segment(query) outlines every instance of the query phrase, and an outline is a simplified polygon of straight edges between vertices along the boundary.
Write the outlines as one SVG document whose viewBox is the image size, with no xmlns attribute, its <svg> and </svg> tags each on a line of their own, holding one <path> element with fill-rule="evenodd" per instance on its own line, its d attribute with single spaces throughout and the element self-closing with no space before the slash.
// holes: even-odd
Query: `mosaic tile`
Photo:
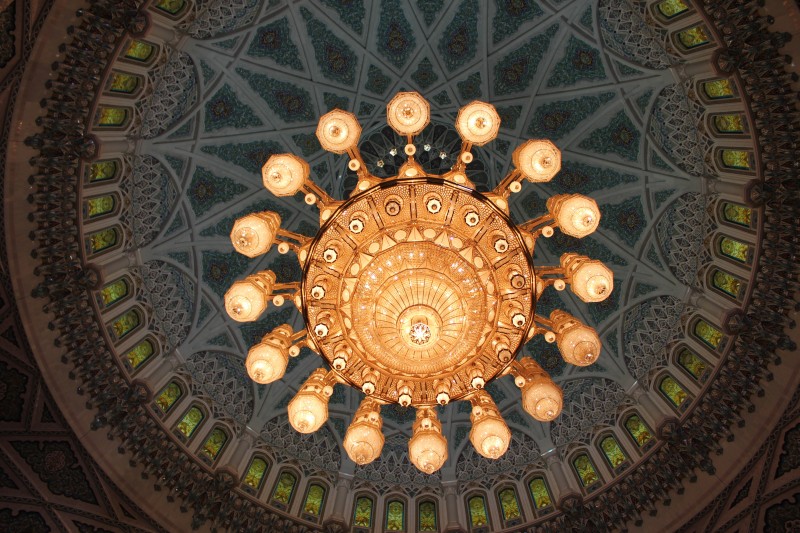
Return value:
<svg viewBox="0 0 800 533">
<path fill-rule="evenodd" d="M 578 239 L 568 236 L 557 230 L 552 237 L 544 241 L 544 245 L 553 255 L 557 257 L 566 252 L 573 252 L 587 256 L 593 259 L 598 259 L 610 267 L 617 266 L 628 266 L 628 261 L 610 250 L 591 236 Z"/>
<path fill-rule="evenodd" d="M 656 205 L 656 209 L 658 209 L 674 195 L 676 191 L 675 189 L 668 189 L 670 190 L 659 191 L 654 194 L 654 198 Z"/>
<path fill-rule="evenodd" d="M 171 134 L 167 138 L 171 140 L 179 140 L 187 137 L 191 135 L 193 127 L 194 120 L 189 120 L 185 122 L 177 129 Z"/>
<path fill-rule="evenodd" d="M 506 0 L 495 0 L 496 8 L 496 13 L 492 20 L 492 29 L 493 43 L 497 44 L 511 36 L 525 23 L 545 14 L 538 4 L 531 0 L 526 0 L 510 2 Z"/>
<path fill-rule="evenodd" d="M 546 206 L 545 201 L 536 190 L 527 193 L 522 199 L 517 202 L 517 205 L 521 207 L 528 216 L 532 218 L 539 216 L 546 211 Z"/>
<path fill-rule="evenodd" d="M 525 345 L 525 350 L 553 379 L 561 376 L 566 368 L 567 364 L 561 356 L 557 348 L 554 344 L 550 344 L 545 341 L 541 335 L 538 335 Z"/>
<path fill-rule="evenodd" d="M 392 421 L 399 425 L 409 424 L 415 420 L 416 414 L 416 410 L 411 407 L 403 407 L 397 404 L 381 405 L 381 414 L 384 419 Z"/>
<path fill-rule="evenodd" d="M 230 347 L 234 347 L 233 343 L 228 335 L 224 333 L 222 333 L 208 340 L 207 343 L 211 345 L 217 346 Z"/>
<path fill-rule="evenodd" d="M 190 256 L 188 252 L 171 252 L 166 255 L 172 259 L 184 266 L 190 267 Z"/>
<path fill-rule="evenodd" d="M 389 85 L 391 82 L 391 78 L 384 73 L 380 68 L 374 65 L 370 65 L 367 75 L 367 82 L 365 85 L 365 89 L 379 95 L 383 95 L 388 89 Z"/>
<path fill-rule="evenodd" d="M 304 347 L 297 356 L 289 359 L 286 370 L 287 373 L 292 371 L 295 367 L 312 353 L 310 349 Z M 287 323 L 292 319 L 290 317 L 286 319 Z"/>
<path fill-rule="evenodd" d="M 656 286 L 644 283 L 637 283 L 635 286 L 633 296 L 634 299 L 650 293 L 658 289 Z"/>
<path fill-rule="evenodd" d="M 471 409 L 471 407 L 470 402 L 466 401 L 459 401 L 458 404 L 458 413 L 470 413 Z"/>
<path fill-rule="evenodd" d="M 359 105 L 358 116 L 363 117 L 369 116 L 375 111 L 376 107 L 374 104 L 367 102 L 362 101 Z"/>
<path fill-rule="evenodd" d="M 200 59 L 200 64 L 201 72 L 203 80 L 206 85 L 216 76 L 216 71 L 212 68 L 204 61 Z"/>
<path fill-rule="evenodd" d="M 647 259 L 652 263 L 658 267 L 663 269 L 663 264 L 660 259 L 659 255 L 654 245 L 651 244 L 646 255 Z"/>
<path fill-rule="evenodd" d="M 558 87 L 571 86 L 583 81 L 603 80 L 607 78 L 599 50 L 570 35 L 563 58 L 555 66 L 547 82 L 547 87 Z"/>
<path fill-rule="evenodd" d="M 655 151 L 651 151 L 651 162 L 653 166 L 659 169 L 664 170 L 669 172 L 673 171 L 672 167 L 659 156 Z"/>
<path fill-rule="evenodd" d="M 365 10 L 363 0 L 321 0 L 324 5 L 335 10 L 342 21 L 355 31 L 360 36 L 363 32 L 363 27 L 365 16 Z"/>
<path fill-rule="evenodd" d="M 506 155 L 508 154 L 510 146 L 510 142 L 506 140 L 502 139 L 496 139 L 494 142 L 496 151 L 501 154 Z"/>
<path fill-rule="evenodd" d="M 419 63 L 415 72 L 411 74 L 411 78 L 423 90 L 435 83 L 439 78 L 439 77 L 434 70 L 431 61 L 426 57 Z"/>
<path fill-rule="evenodd" d="M 416 43 L 413 30 L 406 17 L 403 9 L 400 4 L 399 0 L 381 0 L 380 19 L 377 32 L 377 52 L 397 68 L 402 68 L 415 49 Z"/>
<path fill-rule="evenodd" d="M 532 117 L 527 130 L 528 135 L 535 138 L 540 137 L 556 140 L 563 138 L 584 120 L 592 115 L 605 104 L 613 100 L 616 95 L 613 91 L 594 96 L 584 96 L 566 101 L 559 101 L 545 104 L 536 109 Z"/>
<path fill-rule="evenodd" d="M 523 427 L 529 428 L 530 426 L 528 420 L 515 409 L 509 412 L 503 414 L 504 419 L 508 422 L 510 422 Z"/>
<path fill-rule="evenodd" d="M 433 97 L 433 99 L 438 105 L 445 106 L 451 104 L 452 102 L 449 95 L 447 91 L 442 91 Z"/>
<path fill-rule="evenodd" d="M 614 279 L 614 285 L 615 289 L 611 293 L 605 300 L 587 306 L 590 317 L 595 325 L 601 324 L 607 319 L 619 311 L 619 306 L 621 298 L 623 284 L 625 280 L 619 279 Z"/>
<path fill-rule="evenodd" d="M 604 337 L 606 342 L 606 343 L 610 352 L 615 355 L 619 353 L 618 342 L 618 335 L 616 329 Z"/>
<path fill-rule="evenodd" d="M 653 94 L 653 89 L 647 91 L 638 97 L 637 97 L 635 101 L 638 108 L 642 114 L 645 114 Z"/>
<path fill-rule="evenodd" d="M 236 71 L 267 104 L 274 113 L 287 123 L 302 121 L 316 121 L 316 113 L 311 96 L 306 90 L 288 82 L 281 81 L 265 75 L 256 73 L 243 68 L 237 68 Z"/>
<path fill-rule="evenodd" d="M 330 417 L 329 419 L 330 423 L 334 426 L 335 430 L 338 435 L 340 439 L 343 439 L 346 433 L 346 428 L 347 424 L 343 419 L 336 417 Z M 331 403 L 333 403 L 333 396 L 331 399 Z M 342 386 L 334 388 L 342 388 Z"/>
<path fill-rule="evenodd" d="M 267 269 L 272 270 L 276 275 L 278 283 L 283 283 L 298 282 L 301 280 L 302 270 L 295 256 L 286 254 L 288 255 L 280 255 L 268 264 Z"/>
<path fill-rule="evenodd" d="M 592 9 L 590 5 L 584 12 L 579 20 L 580 24 L 590 30 L 593 30 L 594 24 L 594 19 Z"/>
<path fill-rule="evenodd" d="M 480 72 L 475 72 L 464 80 L 456 84 L 461 97 L 465 100 L 470 100 L 482 97 L 481 82 L 481 76 Z"/>
<path fill-rule="evenodd" d="M 316 135 L 312 133 L 300 133 L 292 136 L 292 139 L 301 151 L 303 156 L 307 157 L 322 150 L 322 148 Z"/>
<path fill-rule="evenodd" d="M 290 323 L 297 310 L 292 306 L 290 308 L 288 303 L 280 308 L 276 308 L 271 303 L 260 320 L 253 322 L 240 324 L 239 328 L 246 346 L 251 346 L 260 342 L 264 335 L 278 326 L 282 324 Z"/>
<path fill-rule="evenodd" d="M 422 13 L 425 24 L 429 26 L 435 21 L 444 4 L 444 0 L 416 0 L 416 5 L 419 11 Z"/>
<path fill-rule="evenodd" d="M 321 162 L 311 168 L 314 179 L 315 177 L 317 183 L 323 183 L 327 182 L 330 172 L 327 162 Z"/>
<path fill-rule="evenodd" d="M 285 17 L 259 28 L 246 53 L 252 57 L 273 59 L 278 65 L 288 67 L 300 71 L 304 70 L 303 64 L 300 60 L 301 55 L 299 50 L 292 40 L 289 19 Z"/>
<path fill-rule="evenodd" d="M 301 7 L 300 12 L 306 22 L 306 28 L 315 52 L 315 58 L 321 73 L 327 79 L 352 86 L 356 78 L 356 70 L 358 63 L 358 58 L 351 48 L 341 39 L 337 36 L 322 22 L 314 17 L 308 9 Z"/>
<path fill-rule="evenodd" d="M 201 231 L 200 235 L 204 237 L 219 236 L 228 236 L 232 230 L 236 219 L 254 212 L 267 210 L 278 213 L 282 220 L 287 220 L 292 214 L 292 210 L 286 207 L 285 203 L 280 203 L 268 198 L 266 198 L 253 203 L 236 213 L 219 220 L 216 224 Z"/>
<path fill-rule="evenodd" d="M 504 401 L 507 397 L 507 396 L 503 389 L 495 382 L 491 382 L 487 384 L 485 389 L 492 397 L 498 404 Z"/>
<path fill-rule="evenodd" d="M 165 236 L 169 236 L 187 227 L 182 214 L 179 210 L 174 217 L 172 222 L 165 232 Z"/>
<path fill-rule="evenodd" d="M 235 37 L 212 43 L 210 44 L 214 47 L 229 51 L 234 49 L 237 46 L 239 39 L 238 37 Z"/>
<path fill-rule="evenodd" d="M 237 279 L 241 278 L 249 269 L 251 262 L 247 257 L 237 252 L 225 253 L 206 250 L 202 252 L 202 279 L 215 294 L 222 298 L 232 283 Z"/>
<path fill-rule="evenodd" d="M 212 309 L 207 302 L 203 299 L 200 304 L 200 306 L 197 323 L 197 327 L 200 327 L 204 323 L 206 319 L 212 311 Z"/>
<path fill-rule="evenodd" d="M 612 170 L 565 159 L 562 164 L 562 169 L 555 179 L 547 185 L 556 192 L 564 194 L 569 193 L 579 193 L 588 195 L 599 190 L 609 190 L 619 185 L 636 182 L 640 179 L 637 175 L 622 173 Z"/>
<path fill-rule="evenodd" d="M 323 95 L 323 99 L 326 107 L 326 111 L 329 111 L 333 109 L 348 110 L 349 108 L 349 98 L 331 93 L 325 92 Z"/>
<path fill-rule="evenodd" d="M 239 100 L 229 85 L 225 84 L 205 103 L 204 126 L 206 133 L 225 128 L 232 128 L 239 129 L 262 126 L 262 122 L 250 107 Z"/>
<path fill-rule="evenodd" d="M 514 130 L 517 126 L 517 122 L 521 114 L 522 108 L 521 106 L 505 106 L 496 108 L 501 120 L 501 128 L 509 130 Z"/>
<path fill-rule="evenodd" d="M 336 405 L 344 405 L 346 401 L 346 392 L 347 388 L 344 384 L 340 386 L 334 386 L 334 391 L 330 399 L 330 403 Z"/>
<path fill-rule="evenodd" d="M 526 43 L 512 51 L 497 63 L 494 70 L 494 90 L 497 95 L 503 95 L 521 92 L 527 89 L 534 78 L 539 64 L 547 50 L 552 39 L 558 31 L 559 24 L 554 24 L 542 33 L 533 37 Z"/>
<path fill-rule="evenodd" d="M 629 66 L 623 63 L 617 62 L 616 61 L 616 65 L 621 76 L 624 77 L 630 77 L 639 76 L 643 75 L 643 72 L 639 70 Z"/>
<path fill-rule="evenodd" d="M 175 157 L 169 155 L 165 155 L 164 158 L 165 160 L 174 171 L 177 176 L 182 176 L 186 163 L 183 159 Z"/>
<path fill-rule="evenodd" d="M 456 15 L 446 27 L 438 45 L 442 60 L 449 71 L 453 71 L 475 58 L 477 51 L 477 42 L 478 30 L 477 25 L 480 6 L 478 0 L 463 0 L 455 11 Z"/>
<path fill-rule="evenodd" d="M 470 426 L 459 425 L 455 429 L 455 433 L 453 437 L 454 444 L 454 448 L 458 448 L 460 444 L 464 441 L 469 434 L 471 430 Z M 469 402 L 459 402 L 459 412 L 461 412 L 462 405 L 466 405 L 468 409 L 471 409 Z"/>
<path fill-rule="evenodd" d="M 203 146 L 200 151 L 218 157 L 224 161 L 237 165 L 254 174 L 260 174 L 261 168 L 270 156 L 275 154 L 287 152 L 283 146 L 273 141 L 255 141 L 241 144 L 235 143 L 220 145 Z"/>
<path fill-rule="evenodd" d="M 627 245 L 633 247 L 638 241 L 647 226 L 647 221 L 640 197 L 635 197 L 616 204 L 604 204 L 600 206 L 602 217 L 600 224 L 602 228 L 611 230 Z"/>
<path fill-rule="evenodd" d="M 195 171 L 190 185 L 186 193 L 195 215 L 199 217 L 218 204 L 227 202 L 248 190 L 246 186 L 236 182 L 229 178 L 218 176 L 203 167 L 198 166 Z"/>
<path fill-rule="evenodd" d="M 595 130 L 579 144 L 580 147 L 594 152 L 603 154 L 612 153 L 628 160 L 634 161 L 638 159 L 641 134 L 624 111 L 619 111 L 607 126 Z"/>
<path fill-rule="evenodd" d="M 306 220 L 303 220 L 299 222 L 295 231 L 300 234 L 312 237 L 318 233 L 319 229 L 319 224 L 314 224 Z"/>
</svg>

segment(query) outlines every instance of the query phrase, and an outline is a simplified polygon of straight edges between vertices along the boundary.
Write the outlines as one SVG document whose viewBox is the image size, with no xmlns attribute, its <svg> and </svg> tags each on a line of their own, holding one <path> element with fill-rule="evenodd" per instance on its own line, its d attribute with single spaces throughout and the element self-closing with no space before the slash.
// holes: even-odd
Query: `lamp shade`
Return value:
<svg viewBox="0 0 800 533">
<path fill-rule="evenodd" d="M 272 245 L 281 222 L 280 216 L 276 213 L 268 211 L 263 211 L 247 215 L 236 220 L 230 235 L 231 241 L 236 251 L 248 257 L 253 258 L 266 253 Z"/>
<path fill-rule="evenodd" d="M 359 465 L 364 465 L 372 462 L 381 454 L 385 439 L 382 433 L 382 419 L 380 413 L 380 405 L 373 399 L 366 397 L 361 403 L 345 435 L 343 445 L 350 459 Z"/>
<path fill-rule="evenodd" d="M 273 194 L 280 197 L 287 196 L 292 196 L 300 190 L 308 178 L 310 172 L 310 168 L 307 162 L 300 158 L 291 154 L 278 154 L 270 157 L 262 168 L 262 177 L 264 186 Z"/>
<path fill-rule="evenodd" d="M 574 194 L 570 195 L 558 195 L 547 199 L 547 208 L 564 234 L 578 238 L 584 237 L 592 233 L 597 229 L 600 219 L 600 212 L 596 203 L 593 199 L 582 195 Z"/>
<path fill-rule="evenodd" d="M 285 324 L 278 327 L 263 337 L 261 342 L 251 347 L 246 358 L 245 365 L 248 374 L 253 381 L 260 384 L 267 384 L 275 381 L 283 377 L 288 363 L 290 340 L 292 333 L 291 327 Z"/>
<path fill-rule="evenodd" d="M 501 120 L 495 108 L 490 104 L 478 101 L 474 101 L 460 109 L 459 113 L 456 120 L 456 129 L 463 140 L 475 145 L 481 146 L 496 138 L 500 125 Z"/>
<path fill-rule="evenodd" d="M 448 454 L 446 438 L 442 434 L 441 425 L 434 410 L 427 408 L 418 408 L 416 414 L 416 419 L 413 425 L 413 435 L 409 442 L 409 459 L 420 471 L 430 474 L 439 470 L 447 460 Z"/>
<path fill-rule="evenodd" d="M 326 389 L 330 388 L 325 382 L 327 372 L 323 369 L 316 369 L 310 376 L 301 389 L 289 403 L 287 407 L 289 421 L 293 428 L 301 433 L 312 433 L 318 430 L 328 419 L 328 403 L 330 395 Z"/>
<path fill-rule="evenodd" d="M 387 106 L 387 122 L 397 133 L 403 136 L 412 136 L 417 135 L 422 132 L 429 122 L 430 118 L 430 108 L 429 104 L 419 93 L 413 92 L 400 92 L 391 100 Z"/>
<path fill-rule="evenodd" d="M 560 310 L 554 310 L 550 316 L 556 336 L 556 341 L 562 356 L 566 362 L 578 366 L 588 366 L 597 360 L 601 351 L 601 343 L 599 337 L 594 329 L 583 324 L 570 314 Z"/>
<path fill-rule="evenodd" d="M 275 274 L 271 271 L 267 270 L 248 276 L 243 280 L 236 281 L 226 293 L 224 298 L 226 310 L 230 317 L 239 322 L 250 322 L 256 320 L 265 310 L 274 285 L 276 280 Z"/>
<path fill-rule="evenodd" d="M 519 360 L 520 366 L 520 378 L 517 382 L 522 391 L 522 408 L 535 419 L 542 422 L 550 422 L 560 415 L 563 404 L 563 391 L 531 357 L 525 357 Z"/>
<path fill-rule="evenodd" d="M 559 149 L 551 142 L 547 140 L 529 140 L 519 146 L 514 152 L 512 156 L 513 163 L 516 167 L 525 177 L 528 181 L 535 182 L 548 182 L 560 171 L 561 165 L 561 154 Z"/>
<path fill-rule="evenodd" d="M 341 154 L 356 147 L 361 134 L 361 127 L 356 118 L 353 114 L 339 109 L 334 109 L 321 117 L 316 132 L 317 137 L 322 147 L 326 150 L 334 153 Z"/>
<path fill-rule="evenodd" d="M 611 293 L 613 289 L 613 274 L 610 269 L 598 260 L 592 260 L 587 257 L 571 253 L 566 253 L 561 256 L 561 265 L 564 270 L 566 280 L 570 283 L 572 291 L 584 302 L 593 303 L 605 300 Z"/>
<path fill-rule="evenodd" d="M 475 449 L 480 455 L 489 459 L 496 459 L 500 457 L 507 451 L 511 438 L 510 430 L 500 414 L 491 396 L 485 390 L 479 390 L 471 400 L 472 404 L 471 418 L 472 426 L 469 437 Z"/>
</svg>

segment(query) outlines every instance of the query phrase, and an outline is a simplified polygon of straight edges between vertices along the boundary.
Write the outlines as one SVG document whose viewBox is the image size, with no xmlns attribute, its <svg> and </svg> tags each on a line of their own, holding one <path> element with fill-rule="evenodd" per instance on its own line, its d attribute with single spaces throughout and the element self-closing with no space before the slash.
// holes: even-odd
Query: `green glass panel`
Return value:
<svg viewBox="0 0 800 533">
<path fill-rule="evenodd" d="M 114 72 L 112 75 L 110 85 L 110 91 L 116 93 L 131 94 L 135 92 L 139 85 L 141 78 L 137 75 L 119 72 Z"/>
<path fill-rule="evenodd" d="M 418 511 L 418 530 L 421 532 L 434 532 L 438 531 L 436 508 L 435 503 L 429 501 L 420 503 Z"/>
<path fill-rule="evenodd" d="M 680 407 L 688 398 L 687 394 L 674 378 L 668 376 L 662 380 L 659 386 L 660 391 L 669 399 L 671 403 L 677 407 Z"/>
<path fill-rule="evenodd" d="M 117 244 L 118 236 L 118 231 L 114 228 L 110 228 L 105 230 L 100 231 L 90 234 L 89 239 L 89 253 L 97 253 L 112 247 Z"/>
<path fill-rule="evenodd" d="M 721 153 L 722 162 L 725 167 L 733 169 L 746 170 L 751 170 L 751 157 L 749 151 L 724 149 Z"/>
<path fill-rule="evenodd" d="M 112 195 L 105 195 L 89 198 L 86 202 L 86 214 L 90 220 L 91 219 L 105 215 L 114 211 L 116 203 L 115 197 Z"/>
<path fill-rule="evenodd" d="M 641 420 L 639 416 L 634 414 L 634 415 L 629 416 L 625 423 L 625 428 L 634 440 L 639 448 L 646 444 L 653 438 L 650 430 L 645 423 Z"/>
<path fill-rule="evenodd" d="M 732 98 L 735 94 L 733 85 L 731 83 L 729 79 L 719 79 L 702 83 L 702 88 L 707 97 L 711 99 L 721 99 Z"/>
<path fill-rule="evenodd" d="M 185 0 L 160 0 L 154 5 L 159 9 L 168 13 L 174 15 L 180 12 L 186 4 Z"/>
<path fill-rule="evenodd" d="M 321 515 L 323 503 L 325 495 L 325 489 L 321 485 L 313 484 L 308 490 L 303 507 L 303 513 L 318 517 Z"/>
<path fill-rule="evenodd" d="M 135 370 L 143 364 L 153 355 L 155 351 L 153 343 L 149 340 L 145 339 L 132 349 L 125 356 L 131 368 Z"/>
<path fill-rule="evenodd" d="M 363 527 L 368 528 L 372 526 L 373 501 L 369 497 L 361 496 L 356 501 L 354 512 L 354 521 L 353 525 L 357 527 Z"/>
<path fill-rule="evenodd" d="M 695 26 L 695 27 L 684 30 L 678 33 L 678 39 L 685 48 L 690 49 L 705 44 L 709 42 L 709 37 L 704 26 Z"/>
<path fill-rule="evenodd" d="M 158 407 L 163 413 L 167 413 L 182 395 L 182 390 L 178 384 L 174 382 L 171 382 L 165 387 L 156 399 L 155 402 Z"/>
<path fill-rule="evenodd" d="M 203 412 L 197 407 L 191 407 L 186 413 L 178 424 L 176 429 L 187 439 L 191 437 L 202 421 L 204 417 Z"/>
<path fill-rule="evenodd" d="M 694 330 L 695 335 L 707 345 L 715 349 L 719 347 L 722 341 L 724 335 L 721 331 L 703 320 L 699 320 L 695 325 Z"/>
<path fill-rule="evenodd" d="M 726 221 L 745 227 L 750 228 L 752 223 L 752 209 L 741 205 L 726 202 L 723 205 L 723 216 Z"/>
<path fill-rule="evenodd" d="M 288 505 L 290 502 L 296 483 L 296 478 L 292 473 L 286 472 L 281 473 L 281 474 L 273 492 L 272 500 Z"/>
<path fill-rule="evenodd" d="M 750 245 L 728 237 L 723 237 L 720 241 L 719 245 L 720 253 L 730 258 L 742 263 L 749 263 L 750 259 L 750 253 L 749 255 Z"/>
<path fill-rule="evenodd" d="M 229 438 L 226 432 L 219 428 L 214 428 L 204 443 L 201 449 L 201 453 L 214 462 Z"/>
<path fill-rule="evenodd" d="M 687 348 L 683 348 L 679 354 L 678 361 L 679 365 L 692 375 L 694 378 L 699 380 L 704 374 L 707 368 L 707 366 L 705 362 L 690 350 Z"/>
<path fill-rule="evenodd" d="M 101 300 L 103 307 L 107 307 L 119 301 L 128 295 L 129 288 L 126 279 L 120 279 L 107 285 L 100 291 Z"/>
<path fill-rule="evenodd" d="M 113 321 L 111 328 L 117 341 L 121 339 L 137 328 L 140 324 L 140 314 L 134 310 L 130 310 Z"/>
<path fill-rule="evenodd" d="M 745 124 L 746 124 L 744 116 L 740 114 L 725 114 L 723 115 L 716 115 L 714 118 L 714 125 L 720 133 L 740 134 L 745 132 Z"/>
<path fill-rule="evenodd" d="M 153 54 L 155 50 L 155 46 L 145 42 L 133 39 L 125 53 L 125 58 L 135 60 L 135 61 L 146 62 Z"/>
<path fill-rule="evenodd" d="M 403 502 L 397 501 L 390 501 L 387 507 L 386 514 L 386 531 L 405 531 L 405 510 Z"/>
<path fill-rule="evenodd" d="M 267 468 L 267 462 L 263 459 L 259 457 L 254 457 L 249 466 L 244 479 L 244 484 L 255 490 L 259 489 L 264 479 Z"/>
<path fill-rule="evenodd" d="M 608 436 L 601 441 L 600 446 L 607 460 L 613 469 L 615 469 L 624 463 L 628 459 L 615 438 Z"/>
<path fill-rule="evenodd" d="M 89 182 L 94 183 L 113 179 L 116 175 L 118 167 L 116 161 L 110 160 L 105 161 L 101 161 L 93 163 L 88 167 L 87 173 Z"/>
<path fill-rule="evenodd" d="M 482 496 L 474 496 L 468 500 L 468 506 L 470 518 L 471 527 L 479 527 L 488 526 L 488 515 L 485 500 Z"/>
<path fill-rule="evenodd" d="M 740 298 L 740 294 L 742 287 L 742 282 L 737 278 L 726 272 L 720 270 L 716 270 L 713 275 L 712 279 L 712 283 L 714 287 L 736 299 Z"/>
<path fill-rule="evenodd" d="M 583 486 L 587 487 L 599 481 L 599 476 L 589 456 L 585 454 L 581 454 L 573 460 L 573 465 Z"/>
<path fill-rule="evenodd" d="M 98 125 L 105 127 L 118 127 L 123 125 L 126 123 L 128 116 L 128 109 L 120 107 L 101 107 L 99 112 Z"/>
<path fill-rule="evenodd" d="M 530 481 L 529 488 L 535 507 L 537 510 L 552 506 L 552 499 L 544 479 L 540 477 L 536 477 Z"/>
<path fill-rule="evenodd" d="M 515 489 L 508 488 L 501 491 L 498 496 L 499 496 L 500 505 L 504 521 L 508 521 L 521 518 L 521 513 Z"/>
<path fill-rule="evenodd" d="M 663 0 L 657 4 L 658 11 L 667 18 L 671 18 L 683 13 L 689 9 L 689 6 L 682 0 Z"/>
</svg>

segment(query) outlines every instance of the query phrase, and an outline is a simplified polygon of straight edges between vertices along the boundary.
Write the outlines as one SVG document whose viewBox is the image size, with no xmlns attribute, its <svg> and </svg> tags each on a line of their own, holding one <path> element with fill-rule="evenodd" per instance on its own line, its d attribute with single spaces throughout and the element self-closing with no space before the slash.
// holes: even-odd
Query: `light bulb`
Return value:
<svg viewBox="0 0 800 533">
<path fill-rule="evenodd" d="M 266 253 L 272 245 L 281 221 L 280 216 L 273 212 L 265 211 L 258 213 L 254 213 L 238 219 L 235 223 L 230 235 L 231 241 L 237 252 L 252 258 Z"/>
<path fill-rule="evenodd" d="M 570 314 L 560 310 L 554 310 L 550 316 L 556 335 L 556 341 L 562 356 L 566 362 L 578 366 L 588 366 L 597 360 L 601 351 L 601 343 L 599 337 L 594 329 L 583 324 Z"/>
<path fill-rule="evenodd" d="M 497 459 L 507 451 L 511 438 L 511 432 L 507 425 L 500 415 L 490 395 L 485 391 L 480 391 L 470 400 L 473 405 L 471 416 L 472 427 L 469 437 L 476 451 L 484 457 L 491 459 Z"/>
<path fill-rule="evenodd" d="M 225 308 L 230 317 L 239 322 L 248 322 L 256 320 L 266 309 L 276 278 L 272 271 L 264 271 L 257 274 L 251 275 L 234 283 L 225 294 Z"/>
<path fill-rule="evenodd" d="M 391 100 L 387 106 L 387 121 L 392 128 L 401 136 L 415 136 L 422 132 L 429 122 L 430 116 L 430 108 L 429 104 L 419 93 L 413 92 L 400 92 Z"/>
<path fill-rule="evenodd" d="M 293 428 L 301 433 L 311 433 L 316 431 L 328 420 L 328 403 L 331 390 L 325 383 L 327 372 L 323 369 L 316 369 L 310 376 L 301 389 L 289 403 L 287 407 L 289 421 Z"/>
<path fill-rule="evenodd" d="M 558 148 L 551 142 L 547 140 L 529 140 L 518 147 L 514 152 L 512 156 L 513 163 L 526 179 L 532 182 L 548 182 L 560 171 L 561 165 L 561 154 Z"/>
<path fill-rule="evenodd" d="M 300 190 L 308 178 L 310 172 L 310 168 L 307 162 L 300 158 L 291 154 L 278 154 L 270 157 L 262 168 L 262 177 L 264 186 L 273 194 L 280 197 L 285 196 L 292 196 Z"/>
<path fill-rule="evenodd" d="M 600 221 L 600 213 L 595 201 L 585 196 L 575 194 L 573 195 L 559 195 L 551 197 L 547 202 L 547 207 L 563 233 L 572 237 L 581 238 L 590 234 L 596 230 Z"/>
<path fill-rule="evenodd" d="M 408 444 L 409 454 L 409 459 L 418 469 L 427 474 L 431 474 L 439 470 L 447 459 L 448 455 L 446 438 L 441 433 L 441 425 L 436 416 L 435 411 L 429 408 L 418 408 L 416 415 L 416 420 L 413 425 L 413 435 Z"/>
<path fill-rule="evenodd" d="M 385 440 L 381 431 L 382 423 L 379 404 L 371 398 L 364 398 L 357 410 L 344 438 L 343 445 L 348 455 L 356 464 L 365 465 L 375 460 L 381 453 Z"/>
<path fill-rule="evenodd" d="M 527 412 L 535 419 L 542 422 L 548 422 L 553 420 L 560 414 L 563 404 L 563 391 L 544 372 L 535 374 L 523 385 L 522 392 L 522 404 L 525 411 Z"/>
<path fill-rule="evenodd" d="M 321 117 L 316 132 L 317 137 L 323 149 L 337 154 L 341 154 L 356 147 L 361 134 L 361 127 L 354 114 L 338 109 L 334 109 Z"/>
<path fill-rule="evenodd" d="M 561 264 L 573 292 L 586 303 L 593 303 L 603 301 L 613 292 L 613 272 L 601 262 L 596 260 L 592 260 L 587 257 L 572 253 L 564 253 L 561 258 Z"/>
<path fill-rule="evenodd" d="M 485 144 L 496 138 L 500 125 L 501 120 L 495 108 L 490 104 L 478 101 L 474 101 L 460 109 L 459 113 L 456 119 L 456 129 L 463 140 L 475 145 L 480 146 Z"/>
</svg>

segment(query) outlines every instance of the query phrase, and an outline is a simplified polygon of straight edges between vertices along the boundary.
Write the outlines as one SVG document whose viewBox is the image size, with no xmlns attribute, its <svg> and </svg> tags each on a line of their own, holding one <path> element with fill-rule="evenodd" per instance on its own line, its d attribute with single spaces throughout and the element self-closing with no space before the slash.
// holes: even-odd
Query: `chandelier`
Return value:
<svg viewBox="0 0 800 533">
<path fill-rule="evenodd" d="M 463 144 L 455 166 L 442 175 L 429 175 L 415 158 L 413 139 L 430 123 L 430 105 L 418 92 L 399 92 L 387 105 L 387 122 L 405 141 L 406 160 L 394 177 L 383 179 L 371 175 L 357 147 L 362 128 L 353 114 L 336 109 L 321 117 L 316 133 L 323 149 L 349 157 L 348 168 L 358 175 L 357 185 L 347 201 L 337 201 L 309 179 L 309 164 L 293 154 L 272 155 L 262 169 L 264 186 L 277 197 L 305 193 L 305 203 L 319 207 L 321 228 L 313 239 L 280 228 L 280 215 L 266 210 L 237 219 L 230 236 L 235 250 L 251 258 L 266 253 L 276 242 L 279 253 L 295 252 L 303 271 L 301 283 L 277 283 L 275 274 L 266 269 L 234 283 L 224 296 L 227 313 L 236 321 L 255 321 L 271 302 L 278 307 L 289 297 L 303 314 L 306 328 L 295 333 L 289 325 L 280 325 L 249 350 L 245 364 L 250 378 L 263 385 L 282 378 L 289 360 L 305 345 L 323 358 L 327 367 L 314 370 L 288 405 L 288 420 L 299 433 L 314 433 L 328 418 L 328 401 L 336 383 L 353 386 L 365 394 L 344 437 L 344 450 L 360 466 L 376 460 L 384 446 L 380 405 L 393 404 L 417 409 L 408 451 L 410 461 L 428 475 L 442 467 L 449 454 L 436 409 L 458 399 L 472 402 L 470 440 L 479 454 L 493 460 L 505 454 L 512 434 L 484 385 L 510 373 L 521 391 L 523 409 L 538 421 L 549 422 L 561 414 L 563 392 L 532 357 L 516 358 L 521 346 L 538 334 L 557 346 L 566 363 L 585 367 L 597 360 L 602 347 L 597 333 L 566 312 L 557 309 L 547 317 L 535 314 L 535 302 L 548 286 L 561 291 L 568 286 L 583 302 L 600 302 L 613 291 L 612 272 L 600 262 L 572 252 L 561 255 L 559 266 L 534 268 L 532 260 L 537 237 L 552 237 L 555 228 L 578 239 L 595 231 L 601 217 L 595 200 L 577 194 L 552 196 L 546 203 L 548 213 L 517 226 L 510 220 L 508 197 L 522 189 L 521 181 L 548 182 L 561 170 L 561 152 L 549 140 L 528 140 L 513 152 L 514 167 L 492 192 L 478 193 L 465 171 L 473 159 L 472 149 L 496 138 L 501 120 L 492 104 L 476 101 L 460 109 L 455 124 Z"/>
</svg>

